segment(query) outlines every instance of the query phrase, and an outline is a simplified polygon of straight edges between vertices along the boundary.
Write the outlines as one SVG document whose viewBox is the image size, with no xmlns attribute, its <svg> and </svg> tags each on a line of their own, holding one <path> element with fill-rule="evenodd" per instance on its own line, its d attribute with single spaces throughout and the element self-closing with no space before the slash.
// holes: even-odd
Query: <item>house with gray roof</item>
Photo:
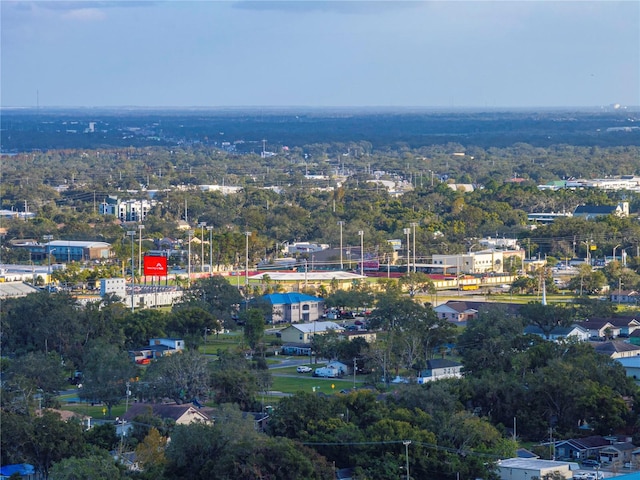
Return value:
<svg viewBox="0 0 640 480">
<path fill-rule="evenodd" d="M 599 452 L 604 448 L 611 445 L 611 441 L 599 435 L 595 435 L 582 438 L 576 438 L 559 441 L 555 443 L 556 458 L 563 458 L 579 460 L 583 460 L 589 458 L 599 458 Z"/>
<path fill-rule="evenodd" d="M 581 326 L 576 324 L 566 327 L 561 327 L 559 326 L 552 329 L 547 339 L 543 330 L 539 326 L 531 325 L 525 327 L 524 332 L 526 334 L 533 334 L 552 341 L 558 342 L 562 340 L 572 339 L 580 341 L 587 341 L 589 338 L 589 331 Z"/>
<path fill-rule="evenodd" d="M 422 384 L 433 381 L 448 378 L 458 378 L 462 377 L 462 364 L 448 359 L 433 359 L 427 361 L 427 368 L 417 373 L 417 383 Z"/>
<path fill-rule="evenodd" d="M 612 341 L 600 343 L 594 342 L 596 343 L 595 348 L 596 352 L 602 354 L 609 356 L 613 359 L 617 359 L 631 357 L 635 357 L 640 355 L 640 346 L 634 345 L 633 344 L 617 340 L 619 341 Z"/>
</svg>

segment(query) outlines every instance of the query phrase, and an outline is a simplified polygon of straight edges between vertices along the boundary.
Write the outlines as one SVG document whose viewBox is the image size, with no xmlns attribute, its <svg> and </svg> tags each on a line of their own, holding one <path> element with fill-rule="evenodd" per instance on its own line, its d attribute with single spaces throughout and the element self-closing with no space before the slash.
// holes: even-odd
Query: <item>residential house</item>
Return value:
<svg viewBox="0 0 640 480">
<path fill-rule="evenodd" d="M 319 319 L 324 311 L 324 302 L 322 298 L 295 292 L 290 293 L 275 293 L 262 296 L 256 301 L 270 305 L 270 314 L 267 320 L 271 324 L 285 323 L 312 322 Z"/>
<path fill-rule="evenodd" d="M 614 329 L 607 335 L 601 335 L 599 336 L 618 337 L 628 337 L 636 330 L 640 330 L 640 317 L 630 316 L 620 316 L 616 317 L 608 317 L 606 318 L 600 317 L 588 319 L 581 323 L 582 326 L 591 325 L 597 326 L 599 321 L 604 324 L 608 322 Z M 603 333 L 607 333 L 604 330 Z"/>
<path fill-rule="evenodd" d="M 615 443 L 604 448 L 600 452 L 600 461 L 604 463 L 609 463 L 621 466 L 632 461 L 632 453 L 636 448 L 636 446 L 629 442 L 621 442 L 619 443 Z"/>
<path fill-rule="evenodd" d="M 636 329 L 631 333 L 629 335 L 629 343 L 633 344 L 634 345 L 640 346 L 640 329 Z"/>
<path fill-rule="evenodd" d="M 323 335 L 334 330 L 337 333 L 342 333 L 345 329 L 335 322 L 327 321 L 318 321 L 316 322 L 294 324 L 280 331 L 283 344 L 290 343 L 297 343 L 310 344 L 312 339 L 316 335 Z"/>
<path fill-rule="evenodd" d="M 185 425 L 197 422 L 201 422 L 207 424 L 213 424 L 213 419 L 200 409 L 190 404 L 158 404 L 138 403 L 131 406 L 123 416 L 123 420 L 127 422 L 132 422 L 136 417 L 150 413 L 155 416 L 164 420 L 171 420 L 177 425 Z"/>
<path fill-rule="evenodd" d="M 513 315 L 518 313 L 520 305 L 516 304 L 506 303 L 479 302 L 450 300 L 443 304 L 437 306 L 434 309 L 439 318 L 445 319 L 456 324 L 463 324 L 467 321 L 473 318 L 478 317 L 483 309 L 494 308 L 506 309 L 508 314 Z"/>
<path fill-rule="evenodd" d="M 476 306 L 469 303 L 470 302 L 456 301 L 449 301 L 444 304 L 442 304 L 434 308 L 434 310 L 438 316 L 438 317 L 454 323 L 463 323 L 473 318 L 477 315 L 478 311 Z"/>
<path fill-rule="evenodd" d="M 589 331 L 580 325 L 575 324 L 569 327 L 556 327 L 551 330 L 548 337 L 546 337 L 544 332 L 539 326 L 531 325 L 525 327 L 524 332 L 526 334 L 533 334 L 552 341 L 558 342 L 562 340 L 572 339 L 579 341 L 587 341 L 589 338 Z"/>
<path fill-rule="evenodd" d="M 357 338 L 362 338 L 368 343 L 372 343 L 376 341 L 377 337 L 376 332 L 364 330 L 358 330 L 354 331 L 344 331 L 339 334 L 339 337 L 346 340 L 351 341 Z"/>
<path fill-rule="evenodd" d="M 183 339 L 161 338 L 154 338 L 149 341 L 149 345 L 144 347 L 129 351 L 129 355 L 136 363 L 143 364 L 148 364 L 151 360 L 171 355 L 184 350 L 185 345 Z"/>
<path fill-rule="evenodd" d="M 626 304 L 638 304 L 640 301 L 640 292 L 633 290 L 621 290 L 615 289 L 610 291 L 609 295 L 611 303 Z"/>
<path fill-rule="evenodd" d="M 432 381 L 448 378 L 462 378 L 462 364 L 448 359 L 433 359 L 427 361 L 427 368 L 419 372 L 417 376 L 417 384 L 423 384 Z"/>
<path fill-rule="evenodd" d="M 598 435 L 581 438 L 562 440 L 555 443 L 555 449 L 556 457 L 577 460 L 582 460 L 590 458 L 598 459 L 600 451 L 604 448 L 612 444 L 611 440 L 610 440 Z"/>
<path fill-rule="evenodd" d="M 576 323 L 589 331 L 589 339 L 599 339 L 614 338 L 618 336 L 620 332 L 620 328 L 614 326 L 610 319 L 597 318 L 589 319 Z"/>
<path fill-rule="evenodd" d="M 576 470 L 580 467 L 576 463 L 526 458 L 511 458 L 498 461 L 497 465 L 499 478 L 502 480 L 529 480 L 533 478 L 543 478 L 548 475 L 557 474 L 567 479 L 573 478 L 572 470 Z"/>
<path fill-rule="evenodd" d="M 640 356 L 640 347 L 623 341 L 618 340 L 616 341 L 612 341 L 601 343 L 595 343 L 595 352 L 606 355 L 613 359 L 617 359 Z"/>
</svg>

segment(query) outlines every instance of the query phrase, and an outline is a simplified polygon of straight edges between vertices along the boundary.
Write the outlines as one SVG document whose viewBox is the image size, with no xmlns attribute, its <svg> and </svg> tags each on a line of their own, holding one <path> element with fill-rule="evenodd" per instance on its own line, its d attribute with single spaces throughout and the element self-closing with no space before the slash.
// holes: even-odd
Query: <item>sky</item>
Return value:
<svg viewBox="0 0 640 480">
<path fill-rule="evenodd" d="M 410 1 L 321 0 L 257 1 L 73 1 L 53 0 L 36 2 L 0 0 L 1 53 L 0 107 L 222 107 L 239 106 L 496 108 L 626 106 L 640 106 L 640 2 L 635 0 L 613 1 L 482 0 Z"/>
</svg>

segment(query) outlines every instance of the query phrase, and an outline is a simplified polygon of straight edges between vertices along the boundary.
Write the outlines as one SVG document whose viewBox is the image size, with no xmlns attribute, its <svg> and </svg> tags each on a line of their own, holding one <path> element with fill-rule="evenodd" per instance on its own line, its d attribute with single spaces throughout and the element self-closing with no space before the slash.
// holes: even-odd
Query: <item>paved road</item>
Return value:
<svg viewBox="0 0 640 480">
<path fill-rule="evenodd" d="M 277 358 L 280 363 L 274 364 L 269 365 L 269 369 L 275 369 L 291 367 L 302 365 L 310 365 L 311 363 L 307 357 L 292 357 L 284 356 L 282 357 L 278 356 Z M 326 360 L 322 359 L 318 359 L 318 367 L 322 366 L 326 364 Z"/>
</svg>

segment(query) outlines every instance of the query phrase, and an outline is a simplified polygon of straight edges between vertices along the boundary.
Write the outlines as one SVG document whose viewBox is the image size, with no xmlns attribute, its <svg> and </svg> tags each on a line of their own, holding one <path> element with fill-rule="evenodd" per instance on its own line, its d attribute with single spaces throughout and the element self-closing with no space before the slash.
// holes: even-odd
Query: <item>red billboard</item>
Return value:
<svg viewBox="0 0 640 480">
<path fill-rule="evenodd" d="M 144 257 L 144 276 L 167 276 L 167 258 L 163 256 L 152 256 L 148 255 Z"/>
</svg>

